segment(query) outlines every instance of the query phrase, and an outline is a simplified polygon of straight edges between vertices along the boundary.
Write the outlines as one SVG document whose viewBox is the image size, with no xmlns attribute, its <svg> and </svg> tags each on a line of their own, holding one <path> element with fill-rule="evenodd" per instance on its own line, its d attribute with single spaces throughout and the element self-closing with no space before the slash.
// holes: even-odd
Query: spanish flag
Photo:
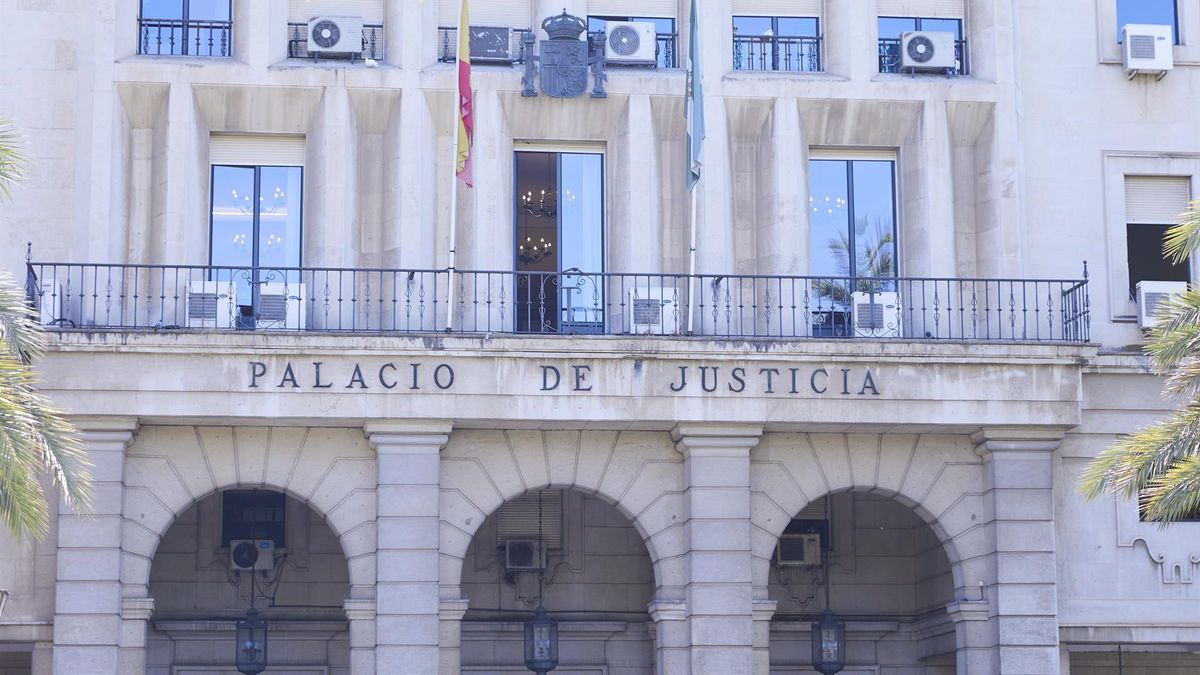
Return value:
<svg viewBox="0 0 1200 675">
<path fill-rule="evenodd" d="M 458 43 L 456 52 L 457 68 L 456 104 L 458 108 L 456 116 L 457 133 L 456 144 L 456 177 L 464 182 L 469 187 L 473 187 L 471 151 L 473 143 L 473 96 L 471 84 L 470 43 L 468 12 L 468 0 L 461 0 L 460 20 L 457 30 Z"/>
</svg>

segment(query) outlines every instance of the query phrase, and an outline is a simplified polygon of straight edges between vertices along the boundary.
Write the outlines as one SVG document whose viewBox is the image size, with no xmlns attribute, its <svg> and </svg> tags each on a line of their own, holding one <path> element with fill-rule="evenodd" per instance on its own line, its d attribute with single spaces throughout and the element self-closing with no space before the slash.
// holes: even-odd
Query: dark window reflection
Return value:
<svg viewBox="0 0 1200 675">
<path fill-rule="evenodd" d="M 1117 39 L 1119 43 L 1123 39 L 1122 28 L 1127 24 L 1145 24 L 1168 25 L 1172 26 L 1172 37 L 1175 44 L 1179 44 L 1177 26 L 1177 10 L 1175 0 L 1116 0 L 1117 18 Z"/>
<path fill-rule="evenodd" d="M 1188 259 L 1176 265 L 1166 258 L 1163 251 L 1164 238 L 1170 225 L 1144 224 L 1127 224 L 1127 246 L 1130 298 L 1135 297 L 1136 287 L 1139 281 L 1190 281 L 1190 264 Z"/>
</svg>

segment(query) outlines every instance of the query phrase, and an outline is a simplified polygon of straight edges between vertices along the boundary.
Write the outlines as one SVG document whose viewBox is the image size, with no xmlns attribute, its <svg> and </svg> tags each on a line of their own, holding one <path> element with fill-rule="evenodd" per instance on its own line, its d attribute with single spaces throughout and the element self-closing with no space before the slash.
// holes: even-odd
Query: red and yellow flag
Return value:
<svg viewBox="0 0 1200 675">
<path fill-rule="evenodd" d="M 464 182 L 469 187 L 473 187 L 472 160 L 471 154 L 473 142 L 473 96 L 471 84 L 470 45 L 468 11 L 468 0 L 461 0 L 460 20 L 457 30 L 458 43 L 456 52 L 457 68 L 457 103 L 458 108 L 456 116 L 457 135 L 456 177 Z"/>
</svg>

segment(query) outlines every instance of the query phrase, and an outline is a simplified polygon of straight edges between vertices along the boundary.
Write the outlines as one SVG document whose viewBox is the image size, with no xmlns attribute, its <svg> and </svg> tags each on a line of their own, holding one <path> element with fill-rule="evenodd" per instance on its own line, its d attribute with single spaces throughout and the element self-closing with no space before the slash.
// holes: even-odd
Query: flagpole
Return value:
<svg viewBox="0 0 1200 675">
<path fill-rule="evenodd" d="M 688 296 L 689 302 L 687 324 L 689 333 L 693 335 L 696 331 L 695 326 L 695 308 L 696 304 L 695 291 L 697 228 L 697 210 L 698 200 L 697 191 L 693 188 L 690 194 L 691 202 L 690 219 L 689 259 Z"/>
<path fill-rule="evenodd" d="M 454 298 L 456 275 L 457 221 L 457 187 L 459 180 L 457 173 L 458 160 L 460 148 L 460 135 L 458 131 L 461 95 L 456 67 L 455 77 L 454 100 L 451 109 L 453 116 L 451 128 L 454 141 L 453 160 L 451 170 L 449 252 L 448 275 L 448 286 L 446 332 L 451 332 L 453 328 Z"/>
</svg>

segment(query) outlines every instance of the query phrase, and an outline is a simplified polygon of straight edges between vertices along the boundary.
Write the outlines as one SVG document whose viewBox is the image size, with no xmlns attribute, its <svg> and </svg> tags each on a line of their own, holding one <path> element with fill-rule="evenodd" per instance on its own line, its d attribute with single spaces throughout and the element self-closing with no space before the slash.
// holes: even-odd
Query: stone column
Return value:
<svg viewBox="0 0 1200 675">
<path fill-rule="evenodd" d="M 55 598 L 53 671 L 57 673 L 124 672 L 121 668 L 122 590 L 120 577 L 124 454 L 134 436 L 137 420 L 125 418 L 75 419 L 85 448 L 93 464 L 94 489 L 91 517 L 78 516 L 60 502 Z"/>
<path fill-rule="evenodd" d="M 144 675 L 146 668 L 146 653 L 148 637 L 148 623 L 153 613 L 155 601 L 150 597 L 123 597 L 121 607 L 120 658 L 120 674 L 125 675 Z"/>
<path fill-rule="evenodd" d="M 364 428 L 371 446 L 377 453 L 378 478 L 377 499 L 377 562 L 375 658 L 375 673 L 427 675 L 437 671 L 439 659 L 439 487 L 440 451 L 448 439 L 451 423 L 436 421 L 367 422 Z"/>
<path fill-rule="evenodd" d="M 686 424 L 677 426 L 672 433 L 678 450 L 684 456 L 685 490 L 685 535 L 687 539 L 687 583 L 685 591 L 689 670 L 694 675 L 740 673 L 753 673 L 753 630 L 754 608 L 751 570 L 750 475 L 750 451 L 757 443 L 762 432 L 761 426 L 735 425 Z"/>
<path fill-rule="evenodd" d="M 688 672 L 690 660 L 686 605 L 684 601 L 668 601 L 656 600 L 648 606 L 648 612 L 654 624 L 655 672 L 659 675 Z"/>
<path fill-rule="evenodd" d="M 349 624 L 350 658 L 350 671 L 352 675 L 375 675 L 376 620 L 375 601 L 368 599 L 351 598 L 344 600 L 344 607 Z"/>
<path fill-rule="evenodd" d="M 978 432 L 971 438 L 984 462 L 985 501 L 994 509 L 991 530 L 995 543 L 994 552 L 979 564 L 980 578 L 990 577 L 988 567 L 995 570 L 985 594 L 989 604 L 988 629 L 970 637 L 965 649 L 960 649 L 958 672 L 971 675 L 986 673 L 1005 675 L 1060 675 L 1056 582 L 1056 555 L 1052 471 L 1052 455 L 1061 443 L 1063 431 L 1015 428 L 989 428 Z"/>
<path fill-rule="evenodd" d="M 758 598 L 753 601 L 753 641 L 754 655 L 753 672 L 757 675 L 767 675 L 770 671 L 770 635 L 771 621 L 777 609 L 777 601 L 766 599 Z"/>
</svg>

